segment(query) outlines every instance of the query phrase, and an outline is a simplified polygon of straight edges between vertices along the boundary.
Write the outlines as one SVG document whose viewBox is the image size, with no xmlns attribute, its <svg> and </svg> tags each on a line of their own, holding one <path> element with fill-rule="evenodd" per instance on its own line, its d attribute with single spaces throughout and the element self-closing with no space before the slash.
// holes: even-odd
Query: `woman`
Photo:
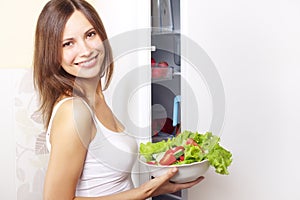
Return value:
<svg viewBox="0 0 300 200">
<path fill-rule="evenodd" d="M 113 70 L 113 66 L 111 50 L 104 27 L 95 9 L 89 4 L 83 0 L 51 0 L 44 7 L 37 22 L 34 59 L 34 83 L 40 95 L 41 107 L 47 132 L 47 139 L 50 156 L 44 187 L 44 199 L 65 200 L 78 199 L 123 199 L 143 199 L 165 193 L 169 193 L 191 187 L 201 181 L 202 177 L 193 182 L 182 184 L 169 183 L 170 178 L 175 175 L 178 169 L 174 168 L 164 175 L 155 178 L 143 184 L 139 187 L 134 188 L 131 179 L 130 172 L 134 163 L 137 152 L 137 145 L 134 139 L 125 133 L 122 125 L 115 117 L 106 103 L 102 92 L 109 86 Z M 106 80 L 101 81 L 102 77 Z"/>
</svg>

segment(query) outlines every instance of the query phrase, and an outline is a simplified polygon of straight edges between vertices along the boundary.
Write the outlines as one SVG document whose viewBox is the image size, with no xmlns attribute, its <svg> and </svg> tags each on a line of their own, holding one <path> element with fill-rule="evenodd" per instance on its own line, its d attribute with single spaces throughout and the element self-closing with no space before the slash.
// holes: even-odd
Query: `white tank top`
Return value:
<svg viewBox="0 0 300 200">
<path fill-rule="evenodd" d="M 105 196 L 127 190 L 133 188 L 133 185 L 131 177 L 131 171 L 137 157 L 137 149 L 138 151 L 137 143 L 134 137 L 129 135 L 124 132 L 115 132 L 108 129 L 98 120 L 86 102 L 85 101 L 93 116 L 97 131 L 94 139 L 90 142 L 87 153 L 82 173 L 76 188 L 76 196 L 89 197 Z M 51 150 L 51 145 L 49 140 L 51 127 L 53 118 L 60 106 L 66 101 L 72 98 L 66 98 L 57 103 L 53 110 L 46 136 L 46 140 L 49 151 Z"/>
</svg>

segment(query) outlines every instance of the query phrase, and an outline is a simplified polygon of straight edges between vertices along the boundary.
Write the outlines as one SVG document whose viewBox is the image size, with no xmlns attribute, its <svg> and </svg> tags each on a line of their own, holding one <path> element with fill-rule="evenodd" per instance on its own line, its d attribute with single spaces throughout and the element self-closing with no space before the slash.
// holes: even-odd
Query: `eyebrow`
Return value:
<svg viewBox="0 0 300 200">
<path fill-rule="evenodd" d="M 96 28 L 92 27 L 90 28 L 86 31 L 85 31 L 84 35 L 85 35 L 91 31 L 92 30 Z M 75 38 L 71 37 L 70 38 L 66 38 L 62 40 L 62 42 L 72 40 Z"/>
</svg>

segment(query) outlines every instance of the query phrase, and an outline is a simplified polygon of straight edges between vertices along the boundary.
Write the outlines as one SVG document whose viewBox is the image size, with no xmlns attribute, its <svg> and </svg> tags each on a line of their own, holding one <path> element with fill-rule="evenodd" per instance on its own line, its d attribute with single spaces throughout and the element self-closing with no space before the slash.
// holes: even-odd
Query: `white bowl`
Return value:
<svg viewBox="0 0 300 200">
<path fill-rule="evenodd" d="M 197 162 L 189 164 L 175 165 L 167 166 L 148 164 L 141 157 L 140 161 L 146 168 L 146 169 L 150 174 L 152 176 L 156 177 L 164 174 L 171 168 L 175 166 L 178 168 L 178 172 L 172 177 L 170 181 L 177 183 L 183 183 L 190 182 L 195 180 L 199 177 L 204 175 L 208 169 L 210 165 L 209 161 L 208 160 L 204 160 L 200 162 Z"/>
</svg>

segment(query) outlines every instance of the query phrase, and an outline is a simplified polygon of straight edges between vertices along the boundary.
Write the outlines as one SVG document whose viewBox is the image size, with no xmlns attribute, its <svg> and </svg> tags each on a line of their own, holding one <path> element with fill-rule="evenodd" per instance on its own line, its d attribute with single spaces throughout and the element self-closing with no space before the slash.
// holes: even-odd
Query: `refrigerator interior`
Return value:
<svg viewBox="0 0 300 200">
<path fill-rule="evenodd" d="M 152 21 L 151 44 L 155 49 L 151 52 L 151 126 L 152 142 L 158 142 L 162 140 L 166 140 L 175 136 L 180 132 L 181 114 L 180 110 L 181 88 L 181 78 L 180 74 L 181 70 L 180 55 L 180 0 L 151 0 L 151 17 Z M 154 200 L 165 200 L 184 199 L 185 191 L 180 191 L 175 193 L 157 196 L 152 198 Z"/>
</svg>

